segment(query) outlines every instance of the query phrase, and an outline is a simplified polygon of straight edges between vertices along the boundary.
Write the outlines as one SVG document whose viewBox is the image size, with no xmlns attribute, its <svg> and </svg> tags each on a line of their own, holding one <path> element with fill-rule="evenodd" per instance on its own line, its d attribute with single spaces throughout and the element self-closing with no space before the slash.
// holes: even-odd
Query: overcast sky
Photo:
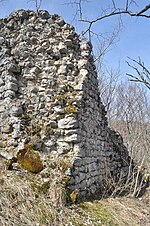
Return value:
<svg viewBox="0 0 150 226">
<path fill-rule="evenodd" d="M 149 69 L 150 67 L 150 62 L 149 58 L 150 52 L 150 19 L 142 18 L 132 18 L 128 16 L 123 16 L 122 19 L 123 25 L 122 23 L 121 29 L 114 43 L 109 50 L 104 59 L 104 64 L 117 70 L 120 62 L 121 73 L 122 71 L 122 76 L 126 76 L 126 72 L 132 71 L 127 66 L 125 62 L 127 60 L 127 56 L 136 59 L 140 56 Z M 78 21 L 78 17 L 74 18 L 76 10 L 75 6 L 63 4 L 70 1 L 68 0 L 43 0 L 41 9 L 47 9 L 51 15 L 55 13 L 61 15 L 65 20 L 65 21 L 74 25 L 78 33 L 85 29 L 85 24 Z M 8 16 L 12 11 L 19 9 L 36 9 L 32 1 L 24 0 L 6 0 L 0 4 L 0 18 Z M 89 3 L 85 3 L 83 6 L 83 16 L 90 19 L 95 18 L 100 15 L 102 9 L 106 9 L 111 1 L 109 0 L 90 0 Z M 115 17 L 106 19 L 100 22 L 95 24 L 94 31 L 99 34 L 103 34 L 103 33 L 109 37 L 110 33 L 114 31 L 114 29 L 117 30 L 119 18 L 117 16 Z M 137 11 L 141 9 L 145 5 L 150 2 L 147 0 L 137 0 L 138 7 L 134 5 L 133 10 Z M 95 38 L 93 45 L 96 50 L 97 48 L 97 42 Z M 118 4 L 122 4 L 126 1 L 115 0 Z"/>
</svg>

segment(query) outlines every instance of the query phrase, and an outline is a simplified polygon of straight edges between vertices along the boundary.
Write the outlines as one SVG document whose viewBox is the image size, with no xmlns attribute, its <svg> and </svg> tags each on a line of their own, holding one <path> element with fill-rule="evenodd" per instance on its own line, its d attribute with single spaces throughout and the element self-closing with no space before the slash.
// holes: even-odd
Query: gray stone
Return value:
<svg viewBox="0 0 150 226">
<path fill-rule="evenodd" d="M 22 107 L 13 106 L 10 111 L 10 114 L 13 116 L 19 116 L 23 114 L 23 110 Z"/>
<path fill-rule="evenodd" d="M 0 78 L 0 86 L 3 86 L 5 84 L 3 80 Z"/>
<path fill-rule="evenodd" d="M 20 67 L 13 63 L 10 63 L 10 65 L 9 63 L 7 67 L 8 71 L 15 73 L 19 73 L 20 71 Z"/>
<path fill-rule="evenodd" d="M 79 143 L 80 139 L 79 141 L 79 137 L 78 134 L 73 134 L 69 136 L 66 136 L 64 139 L 65 142 L 70 143 Z"/>
<path fill-rule="evenodd" d="M 2 37 L 0 37 L 0 44 L 1 46 L 4 42 L 4 38 Z"/>
<path fill-rule="evenodd" d="M 58 74 L 66 74 L 67 72 L 67 66 L 65 65 L 61 65 L 58 70 Z"/>
<path fill-rule="evenodd" d="M 72 167 L 68 166 L 68 171 L 65 173 L 71 177 L 67 187 L 72 191 L 78 189 L 80 200 L 100 190 L 100 185 L 103 186 L 103 181 L 107 179 L 106 174 L 110 174 L 110 169 L 113 173 L 112 180 L 116 179 L 121 174 L 127 175 L 128 171 L 129 159 L 127 150 L 121 137 L 113 131 L 108 128 L 108 124 L 104 107 L 99 97 L 97 73 L 91 53 L 92 45 L 88 42 L 83 42 L 75 32 L 73 27 L 65 23 L 63 19 L 57 15 L 50 16 L 48 12 L 43 10 L 38 12 L 38 17 L 35 16 L 35 12 L 31 11 L 19 10 L 5 19 L 5 25 L 0 25 L 0 41 L 1 49 L 0 72 L 0 129 L 4 140 L 7 145 L 14 145 L 14 151 L 17 151 L 17 145 L 23 145 L 31 140 L 37 149 L 41 151 L 43 157 L 46 161 L 50 158 L 59 163 L 63 158 L 72 163 Z M 58 171 L 55 176 L 56 180 L 60 172 Z M 7 47 L 3 44 L 7 43 Z"/>
<path fill-rule="evenodd" d="M 58 50 L 59 48 L 60 53 L 63 53 L 61 54 L 66 53 L 67 53 L 67 48 L 63 43 L 59 43 Z"/>
<path fill-rule="evenodd" d="M 7 88 L 5 88 L 6 90 L 17 91 L 18 89 L 18 88 L 17 84 L 10 82 L 8 83 L 7 83 L 5 87 Z"/>
<path fill-rule="evenodd" d="M 73 46 L 72 45 L 72 40 L 70 39 L 66 39 L 64 42 L 65 45 L 69 47 Z"/>
<path fill-rule="evenodd" d="M 7 124 L 8 125 L 4 125 L 1 129 L 1 132 L 3 133 L 7 133 L 5 134 L 10 133 L 12 132 L 12 126 Z"/>
<path fill-rule="evenodd" d="M 68 118 L 64 118 L 58 121 L 58 128 L 63 129 L 74 129 L 78 128 L 78 121 L 73 117 L 66 117 Z"/>
<path fill-rule="evenodd" d="M 75 157 L 73 163 L 74 161 L 74 166 L 77 167 L 81 167 L 83 163 L 82 158 L 80 157 Z"/>
</svg>

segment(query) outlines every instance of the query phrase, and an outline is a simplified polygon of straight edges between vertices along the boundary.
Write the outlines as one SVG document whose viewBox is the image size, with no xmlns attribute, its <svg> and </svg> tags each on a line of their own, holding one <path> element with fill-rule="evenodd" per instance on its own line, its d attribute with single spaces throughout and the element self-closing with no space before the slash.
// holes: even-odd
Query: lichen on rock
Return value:
<svg viewBox="0 0 150 226">
<path fill-rule="evenodd" d="M 44 168 L 44 166 L 41 159 L 40 160 L 40 156 L 38 152 L 34 150 L 32 145 L 30 144 L 25 144 L 24 147 L 24 149 L 18 151 L 17 156 L 17 160 L 18 162 L 24 169 L 33 173 L 37 173 L 41 172 Z"/>
</svg>

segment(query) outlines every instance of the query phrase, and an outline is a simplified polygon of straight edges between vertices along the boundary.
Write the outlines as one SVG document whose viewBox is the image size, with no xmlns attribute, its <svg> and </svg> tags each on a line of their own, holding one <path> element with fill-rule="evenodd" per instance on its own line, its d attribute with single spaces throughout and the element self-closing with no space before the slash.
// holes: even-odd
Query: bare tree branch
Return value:
<svg viewBox="0 0 150 226">
<path fill-rule="evenodd" d="M 129 5 L 129 0 L 127 0 L 126 3 L 126 7 L 125 8 L 127 12 Z"/>
<path fill-rule="evenodd" d="M 28 0 L 28 2 L 34 2 L 35 4 L 36 10 L 38 14 L 39 9 L 40 10 L 42 2 L 44 1 L 42 0 Z"/>
<path fill-rule="evenodd" d="M 144 7 L 139 13 L 138 11 L 137 16 L 139 16 L 144 13 L 149 9 L 150 9 L 150 4 L 146 6 L 145 5 L 145 9 Z"/>
<path fill-rule="evenodd" d="M 137 65 L 132 65 L 128 62 L 127 61 L 128 66 L 132 68 L 137 74 L 137 75 L 138 76 L 127 73 L 127 75 L 131 78 L 130 81 L 138 82 L 144 84 L 149 90 L 150 88 L 150 71 L 145 67 L 143 62 L 142 62 L 140 58 L 139 59 L 138 61 L 135 60 L 128 57 L 129 59 L 130 60 L 136 64 Z M 138 67 L 139 65 L 140 69 Z M 140 70 L 141 68 L 141 72 Z"/>
<path fill-rule="evenodd" d="M 135 4 L 137 5 L 135 1 L 134 0 L 128 1 L 130 0 L 126 0 L 126 4 L 124 9 L 122 9 L 116 6 L 116 4 L 115 0 L 112 0 L 112 6 L 111 10 L 109 7 L 109 11 L 111 12 L 105 12 L 107 11 L 106 9 L 103 13 L 102 11 L 102 15 L 93 20 L 83 19 L 83 14 L 82 5 L 85 0 L 75 0 L 77 1 L 73 1 L 72 4 L 76 4 L 78 7 L 79 14 L 80 16 L 80 21 L 89 24 L 87 29 L 86 29 L 83 34 L 84 36 L 87 32 L 89 35 L 92 29 L 92 25 L 95 23 L 107 18 L 118 15 L 122 15 L 124 14 L 128 15 L 132 17 L 141 17 L 150 18 L 150 14 L 145 13 L 150 9 L 150 4 L 149 4 L 142 9 L 138 12 L 133 12 L 129 10 L 130 5 L 134 3 Z"/>
</svg>

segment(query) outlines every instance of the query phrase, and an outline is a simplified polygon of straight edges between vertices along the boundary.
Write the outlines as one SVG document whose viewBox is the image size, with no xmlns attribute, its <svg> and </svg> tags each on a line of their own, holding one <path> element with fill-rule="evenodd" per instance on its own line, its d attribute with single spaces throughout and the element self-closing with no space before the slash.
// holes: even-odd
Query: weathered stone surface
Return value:
<svg viewBox="0 0 150 226">
<path fill-rule="evenodd" d="M 78 121 L 73 117 L 66 117 L 68 118 L 64 118 L 58 121 L 58 128 L 63 129 L 74 129 L 78 128 Z"/>
<path fill-rule="evenodd" d="M 107 175 L 115 180 L 123 173 L 126 178 L 128 171 L 129 158 L 126 147 L 123 144 L 122 138 L 116 133 L 108 128 L 106 113 L 99 96 L 96 68 L 92 59 L 91 51 L 92 47 L 90 43 L 85 41 L 83 42 L 75 32 L 73 27 L 66 23 L 62 18 L 57 15 L 51 15 L 46 11 L 40 10 L 37 17 L 33 11 L 20 10 L 12 13 L 8 18 L 1 20 L 0 27 L 0 141 L 2 140 L 0 149 L 0 153 L 4 153 L 8 151 L 10 145 L 16 151 L 27 142 L 31 141 L 37 149 L 41 151 L 46 158 L 47 155 L 59 161 L 60 156 L 66 156 L 73 165 L 65 173 L 71 177 L 67 185 L 70 191 L 78 189 L 80 199 L 92 195 L 100 190 Z"/>
<path fill-rule="evenodd" d="M 0 37 L 0 44 L 1 46 L 4 42 L 4 38 L 2 37 Z"/>
</svg>

